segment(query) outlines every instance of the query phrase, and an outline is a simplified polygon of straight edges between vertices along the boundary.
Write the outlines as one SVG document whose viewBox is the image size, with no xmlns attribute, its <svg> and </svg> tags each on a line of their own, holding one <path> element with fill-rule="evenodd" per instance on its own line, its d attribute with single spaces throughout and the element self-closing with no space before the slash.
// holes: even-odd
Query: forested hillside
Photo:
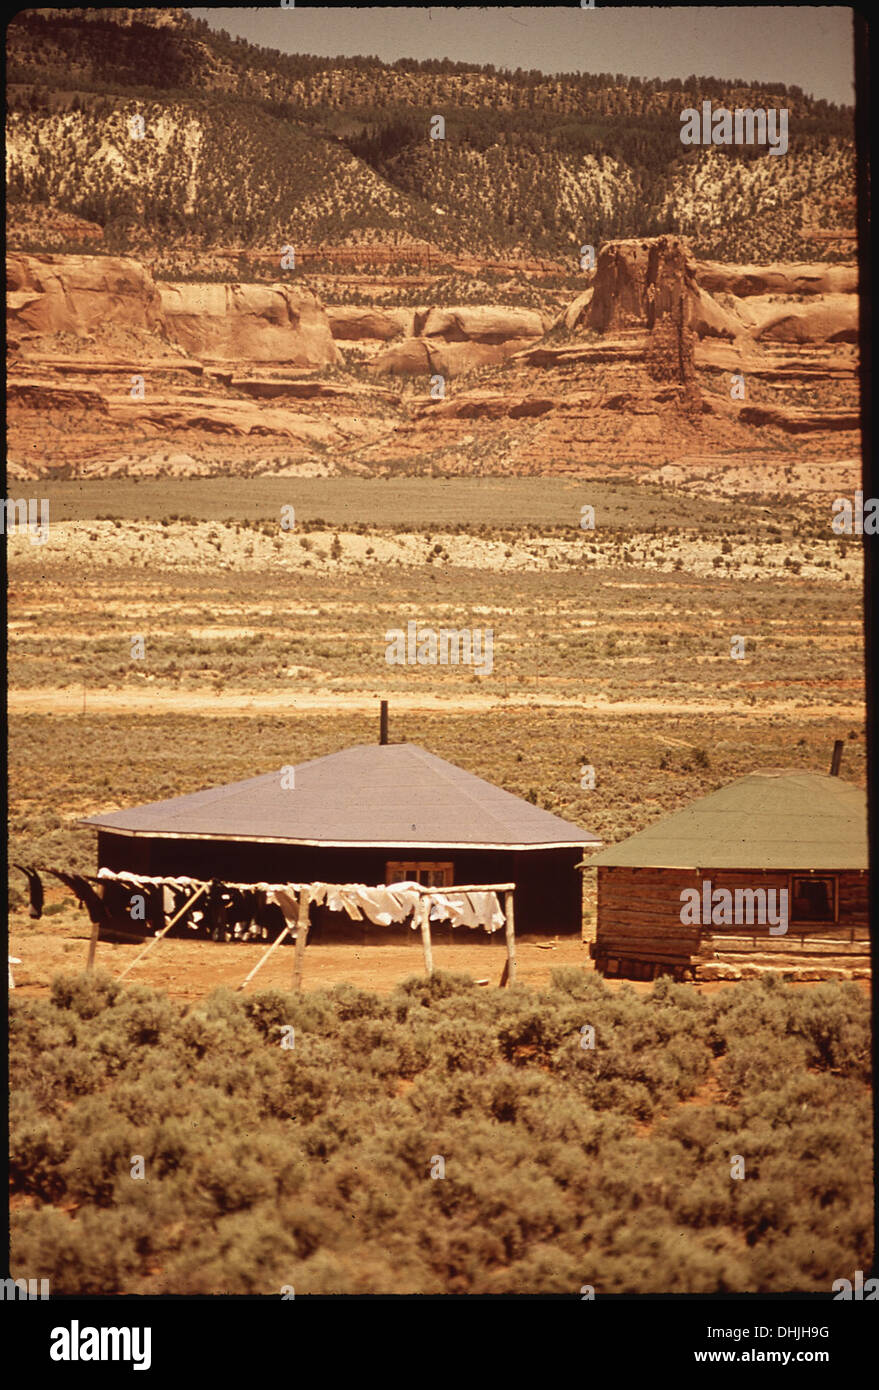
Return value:
<svg viewBox="0 0 879 1390">
<path fill-rule="evenodd" d="M 697 253 L 731 260 L 851 257 L 851 242 L 826 235 L 853 225 L 854 165 L 851 112 L 779 84 L 762 87 L 694 75 L 665 82 L 604 73 L 555 75 L 470 66 L 440 59 L 425 62 L 278 54 L 217 33 L 180 11 L 41 11 L 20 14 L 8 30 L 8 194 L 13 208 L 34 203 L 114 229 L 134 221 L 160 244 L 183 238 L 205 245 L 270 246 L 288 240 L 332 245 L 426 240 L 451 252 L 577 258 L 581 244 L 670 231 L 693 236 Z M 687 148 L 680 142 L 680 110 L 707 100 L 730 107 L 785 107 L 789 112 L 790 148 L 781 158 L 756 148 Z M 445 139 L 430 139 L 430 121 L 437 114 L 445 120 Z M 130 120 L 143 117 L 143 138 L 132 137 Z"/>
</svg>

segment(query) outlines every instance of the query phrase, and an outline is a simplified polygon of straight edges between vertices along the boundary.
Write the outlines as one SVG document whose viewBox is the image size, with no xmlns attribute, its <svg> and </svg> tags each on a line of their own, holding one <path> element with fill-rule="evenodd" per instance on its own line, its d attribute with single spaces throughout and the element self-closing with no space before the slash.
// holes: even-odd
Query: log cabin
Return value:
<svg viewBox="0 0 879 1390">
<path fill-rule="evenodd" d="M 78 823 L 98 830 L 97 867 L 157 876 L 182 875 L 240 883 L 317 881 L 377 885 L 411 879 L 427 886 L 515 882 L 516 935 L 582 935 L 582 883 L 576 867 L 586 849 L 602 843 L 595 835 L 412 744 L 383 742 L 359 746 L 232 784 L 84 819 Z M 386 932 L 322 908 L 314 910 L 314 938 L 370 942 L 390 939 Z M 437 927 L 436 938 L 451 940 L 450 928 Z M 417 935 L 390 929 L 398 942 Z"/>
<path fill-rule="evenodd" d="M 581 863 L 581 868 L 597 870 L 597 926 L 590 952 L 600 973 L 632 979 L 651 979 L 666 973 L 680 980 L 694 977 L 701 963 L 734 957 L 767 960 L 823 955 L 867 955 L 869 951 L 867 806 L 865 791 L 837 777 L 806 771 L 769 769 L 749 774 Z M 784 927 L 777 925 L 779 914 L 760 911 L 767 901 L 784 908 Z"/>
</svg>

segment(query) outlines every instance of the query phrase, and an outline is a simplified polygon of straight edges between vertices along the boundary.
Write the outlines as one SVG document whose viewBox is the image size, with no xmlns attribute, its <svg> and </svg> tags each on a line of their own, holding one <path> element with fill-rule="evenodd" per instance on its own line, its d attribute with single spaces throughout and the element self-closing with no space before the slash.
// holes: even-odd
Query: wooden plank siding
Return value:
<svg viewBox="0 0 879 1390">
<path fill-rule="evenodd" d="M 155 875 L 185 874 L 198 879 L 218 878 L 233 882 L 309 882 L 385 884 L 388 863 L 407 859 L 453 864 L 452 885 L 514 881 L 517 938 L 569 935 L 580 937 L 582 929 L 581 879 L 576 867 L 582 856 L 582 848 L 553 848 L 544 850 L 422 848 L 405 852 L 393 847 L 333 847 L 166 837 L 128 836 L 101 829 L 98 833 L 98 867 Z M 326 908 L 313 907 L 309 941 L 410 942 L 420 949 L 420 935 L 397 926 L 386 928 L 351 921 L 344 913 L 332 913 Z M 434 943 L 458 944 L 471 940 L 470 929 L 431 924 Z M 472 940 L 504 942 L 503 931 L 490 935 L 474 930 Z"/>
<path fill-rule="evenodd" d="M 792 900 L 790 896 L 788 932 L 783 936 L 770 934 L 769 924 L 693 925 L 681 923 L 681 892 L 687 888 L 702 892 L 703 881 L 710 881 L 712 889 L 773 889 L 790 891 L 793 872 L 716 869 L 685 870 L 598 865 L 597 870 L 597 930 L 590 951 L 599 972 L 637 979 L 649 979 L 664 971 L 685 979 L 697 964 L 726 949 L 771 951 L 793 953 L 814 946 L 818 953 L 826 953 L 826 944 L 868 951 L 868 872 L 816 870 L 816 876 L 831 876 L 838 882 L 836 922 L 794 922 Z"/>
</svg>

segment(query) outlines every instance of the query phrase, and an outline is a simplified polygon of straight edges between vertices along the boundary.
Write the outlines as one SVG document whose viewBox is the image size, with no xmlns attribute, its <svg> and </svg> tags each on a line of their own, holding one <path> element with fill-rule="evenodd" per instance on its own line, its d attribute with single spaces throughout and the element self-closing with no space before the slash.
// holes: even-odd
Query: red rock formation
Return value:
<svg viewBox="0 0 879 1390">
<path fill-rule="evenodd" d="M 110 325 L 148 332 L 178 344 L 198 359 L 222 361 L 270 361 L 305 367 L 337 364 L 340 360 L 323 306 L 310 292 L 281 285 L 270 286 L 230 284 L 170 284 L 154 281 L 148 270 L 131 258 L 73 255 L 31 255 L 11 252 L 7 259 L 7 311 L 15 336 L 65 334 L 97 336 Z"/>
<path fill-rule="evenodd" d="M 269 361 L 304 367 L 334 365 L 341 361 L 324 308 L 310 292 L 278 284 L 270 287 L 252 284 L 160 284 L 159 288 L 167 335 L 190 353 L 205 361 Z"/>
<path fill-rule="evenodd" d="M 334 339 L 344 341 L 378 340 L 389 341 L 402 336 L 414 336 L 414 310 L 348 306 L 328 306 L 326 312 Z"/>
<path fill-rule="evenodd" d="M 500 363 L 538 340 L 551 324 L 551 317 L 530 309 L 504 306 L 455 306 L 417 310 L 414 316 L 414 334 L 378 354 L 371 365 L 379 375 L 392 374 L 410 375 L 439 374 L 448 377 L 461 374 L 479 367 Z"/>
<path fill-rule="evenodd" d="M 12 252 L 7 257 L 7 311 L 9 322 L 22 332 L 47 335 L 65 333 L 83 336 L 111 323 L 161 333 L 163 329 L 163 315 L 158 289 L 149 272 L 137 261 L 130 258 L 52 254 L 34 255 Z"/>
</svg>

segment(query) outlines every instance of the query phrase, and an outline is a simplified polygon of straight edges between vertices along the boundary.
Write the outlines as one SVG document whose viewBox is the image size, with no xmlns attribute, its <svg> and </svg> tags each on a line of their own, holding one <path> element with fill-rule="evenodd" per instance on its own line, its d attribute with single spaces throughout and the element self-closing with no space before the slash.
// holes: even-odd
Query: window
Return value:
<svg viewBox="0 0 879 1390">
<path fill-rule="evenodd" d="M 449 862 L 415 862 L 391 861 L 386 864 L 386 883 L 406 881 L 414 881 L 426 887 L 442 887 L 451 886 L 453 882 L 453 864 Z"/>
<path fill-rule="evenodd" d="M 833 876 L 821 876 L 792 876 L 790 893 L 791 903 L 791 921 L 795 923 L 823 922 L 832 923 L 837 920 L 838 907 L 837 896 L 837 880 Z"/>
</svg>

